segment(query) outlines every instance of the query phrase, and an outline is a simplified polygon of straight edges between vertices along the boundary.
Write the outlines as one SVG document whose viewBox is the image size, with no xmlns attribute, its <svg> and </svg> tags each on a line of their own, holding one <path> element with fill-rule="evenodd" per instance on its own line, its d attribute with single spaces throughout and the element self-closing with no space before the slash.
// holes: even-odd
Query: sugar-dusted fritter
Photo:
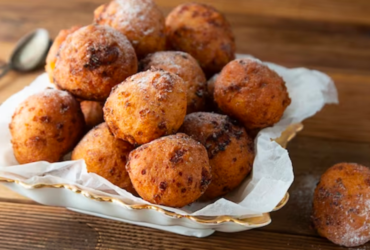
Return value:
<svg viewBox="0 0 370 250">
<path fill-rule="evenodd" d="M 103 25 L 109 25 L 123 34 L 127 37 L 134 47 L 138 57 L 142 58 L 146 55 L 153 52 L 165 50 L 166 41 L 164 32 L 165 22 L 165 18 L 153 0 L 114 0 L 97 8 L 94 13 L 94 19 L 95 23 Z"/>
<path fill-rule="evenodd" d="M 187 97 L 186 96 L 186 86 L 183 80 L 175 74 L 169 72 L 158 70 L 150 70 L 136 74 L 122 83 L 115 87 L 105 104 L 104 109 L 104 114 L 105 120 L 113 133 L 116 137 L 127 141 L 135 145 L 147 143 L 162 136 L 175 133 L 181 125 L 186 114 Z"/>
<path fill-rule="evenodd" d="M 227 63 L 235 58 L 235 46 L 234 37 L 230 26 L 228 22 L 222 14 L 212 7 L 208 5 L 197 3 L 185 3 L 175 8 L 166 18 L 166 35 L 168 47 L 172 49 L 186 52 L 192 55 L 198 62 L 208 76 L 212 76 L 214 73 L 218 73 Z"/>
<path fill-rule="evenodd" d="M 370 240 L 370 169 L 364 166 L 352 163 L 339 163 L 328 169 L 322 176 L 315 190 L 313 202 L 313 222 L 318 232 L 321 236 L 325 237 L 336 244 L 348 247 L 354 247 L 364 244 Z"/>
<path fill-rule="evenodd" d="M 127 142 L 114 138 L 113 134 L 110 131 L 106 123 L 103 123 L 89 131 L 74 149 L 72 155 L 72 160 L 84 159 L 87 167 L 87 171 L 91 173 L 95 173 L 103 177 L 115 185 L 132 193 L 136 193 L 135 192 L 125 167 L 129 153 L 135 148 Z"/>
<path fill-rule="evenodd" d="M 255 60 L 249 59 L 236 59 L 225 66 L 215 81 L 214 92 L 214 98 L 218 106 L 224 113 L 241 121 L 247 129 L 253 130 L 271 126 L 280 120 L 285 110 L 291 101 L 284 81 L 276 72 L 270 69 L 265 65 Z"/>
<path fill-rule="evenodd" d="M 73 33 L 81 27 L 79 26 L 73 26 L 73 27 L 69 29 L 61 30 L 58 34 L 49 50 L 46 60 L 46 64 L 45 69 L 48 74 L 50 82 L 52 83 L 54 82 L 53 75 L 53 71 L 55 67 L 56 62 L 58 53 L 61 46 L 64 41 L 66 40 L 67 36 Z"/>
<path fill-rule="evenodd" d="M 83 115 L 81 111 L 79 103 L 68 92 L 54 89 L 47 89 L 42 92 L 30 96 L 18 106 L 13 116 L 9 126 L 12 137 L 12 144 L 15 157 L 20 164 L 42 161 L 55 162 L 59 161 L 66 153 L 70 152 L 77 143 L 83 134 L 85 125 Z"/>
<path fill-rule="evenodd" d="M 104 101 L 109 95 L 112 88 L 116 85 L 137 72 L 137 60 L 134 49 L 126 37 L 119 32 L 108 26 L 90 25 L 79 29 L 67 37 L 66 41 L 62 45 L 59 51 L 54 71 L 54 83 L 61 89 L 66 90 L 80 99 L 98 101 Z"/>
<path fill-rule="evenodd" d="M 80 103 L 81 109 L 84 116 L 85 122 L 87 129 L 90 129 L 97 125 L 98 125 L 103 122 L 104 122 L 103 107 L 104 106 L 101 102 L 89 101 L 83 101 L 81 102 Z"/>
<path fill-rule="evenodd" d="M 251 171 L 254 159 L 254 151 L 253 140 L 249 137 L 244 128 L 233 121 L 228 116 L 213 113 L 197 112 L 186 116 L 180 131 L 190 136 L 197 141 L 201 142 L 207 150 L 212 172 L 212 182 L 201 198 L 203 200 L 210 200 L 224 195 L 236 188 L 245 178 Z"/>
<path fill-rule="evenodd" d="M 126 168 L 129 174 L 134 187 L 137 192 L 143 199 L 152 203 L 174 207 L 183 207 L 197 200 L 207 188 L 211 180 L 211 171 L 206 150 L 202 145 L 184 134 L 177 134 L 160 138 L 149 143 L 141 146 L 130 153 Z"/>
<path fill-rule="evenodd" d="M 206 90 L 206 79 L 204 74 L 202 70 L 196 60 L 190 55 L 188 53 L 176 51 L 166 51 L 162 52 L 158 52 L 150 54 L 144 59 L 140 63 L 140 68 L 143 70 L 147 70 L 152 68 L 159 69 L 174 73 L 181 77 L 184 81 L 187 87 L 187 114 L 191 113 L 204 110 L 205 106 Z"/>
</svg>

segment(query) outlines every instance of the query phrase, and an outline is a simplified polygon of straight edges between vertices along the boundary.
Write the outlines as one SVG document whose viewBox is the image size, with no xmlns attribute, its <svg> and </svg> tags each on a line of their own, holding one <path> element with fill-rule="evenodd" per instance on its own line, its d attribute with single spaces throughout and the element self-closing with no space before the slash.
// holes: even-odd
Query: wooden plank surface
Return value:
<svg viewBox="0 0 370 250">
<path fill-rule="evenodd" d="M 249 53 L 263 60 L 277 63 L 290 67 L 298 67 L 302 66 L 320 70 L 328 74 L 335 82 L 339 92 L 340 104 L 327 106 L 314 117 L 305 121 L 305 129 L 288 147 L 294 165 L 295 181 L 290 190 L 291 197 L 289 202 L 282 210 L 272 213 L 273 224 L 261 229 L 233 234 L 217 233 L 206 239 L 197 239 L 79 214 L 65 209 L 38 205 L 2 187 L 0 189 L 0 233 L 1 249 L 156 249 L 342 249 L 316 235 L 310 224 L 312 193 L 320 176 L 329 166 L 341 161 L 356 162 L 370 166 L 370 0 L 315 0 L 309 1 L 295 0 L 201 0 L 199 2 L 210 3 L 225 13 L 233 27 L 239 53 Z M 93 9 L 106 1 L 102 0 L 70 0 L 58 1 L 36 0 L 0 0 L 0 63 L 8 58 L 17 39 L 30 30 L 40 27 L 48 28 L 53 38 L 59 30 L 77 24 L 85 25 L 91 22 Z M 0 80 L 0 102 L 30 83 L 42 70 L 26 74 L 12 72 Z M 166 14 L 176 5 L 188 1 L 182 0 L 155 0 Z M 370 249 L 369 244 L 355 249 Z"/>
<path fill-rule="evenodd" d="M 255 230 L 231 234 L 221 233 L 216 233 L 210 237 L 201 239 L 183 236 L 119 222 L 111 221 L 73 212 L 59 208 L 1 202 L 0 207 L 0 238 L 2 246 L 8 249 L 26 249 L 30 246 L 34 249 L 96 249 L 180 249 L 185 250 L 196 249 L 213 250 L 236 249 L 254 250 L 259 249 L 318 249 L 337 249 L 334 245 L 321 238 Z"/>
</svg>

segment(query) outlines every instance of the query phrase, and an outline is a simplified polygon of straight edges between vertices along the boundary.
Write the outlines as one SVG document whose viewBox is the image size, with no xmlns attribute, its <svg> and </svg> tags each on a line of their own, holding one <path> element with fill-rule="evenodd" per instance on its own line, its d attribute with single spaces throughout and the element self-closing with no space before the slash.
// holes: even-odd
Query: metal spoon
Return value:
<svg viewBox="0 0 370 250">
<path fill-rule="evenodd" d="M 41 65 L 45 63 L 45 59 L 51 43 L 48 31 L 44 29 L 38 29 L 21 38 L 16 45 L 16 46 L 10 57 L 10 59 L 8 63 L 0 66 L 0 78 L 12 69 L 18 72 L 27 72 L 35 69 Z"/>
</svg>

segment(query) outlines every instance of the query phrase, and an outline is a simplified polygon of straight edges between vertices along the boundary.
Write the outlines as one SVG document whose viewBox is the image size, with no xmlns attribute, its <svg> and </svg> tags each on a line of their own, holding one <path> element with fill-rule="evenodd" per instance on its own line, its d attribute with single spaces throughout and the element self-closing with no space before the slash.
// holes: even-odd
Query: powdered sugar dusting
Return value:
<svg viewBox="0 0 370 250">
<path fill-rule="evenodd" d="M 345 163 L 340 163 L 328 169 L 321 178 L 319 183 L 315 191 L 313 221 L 320 234 L 337 244 L 349 247 L 356 246 L 360 246 L 370 240 L 370 170 L 363 166 L 355 164 Z"/>
<path fill-rule="evenodd" d="M 103 44 L 107 46 L 117 43 L 120 48 L 125 51 L 132 49 L 132 46 L 128 39 L 115 29 L 106 25 L 102 26 L 98 25 L 90 25 L 79 29 L 79 30 L 72 34 L 72 39 L 68 41 L 73 46 L 78 49 L 81 43 L 81 41 L 85 41 L 83 44 L 85 51 L 89 47 L 93 46 L 95 49 L 99 49 L 95 46 L 100 46 Z M 93 43 L 88 42 L 91 37 L 93 37 Z M 73 54 L 70 55 L 73 56 Z"/>
<path fill-rule="evenodd" d="M 63 98 L 70 98 L 72 97 L 67 91 L 55 89 L 49 88 L 46 89 L 42 92 L 39 94 L 46 97 L 50 97 L 57 96 Z"/>
<path fill-rule="evenodd" d="M 364 224 L 364 226 L 358 229 L 355 229 L 348 224 L 344 226 L 345 233 L 346 234 L 342 235 L 342 241 L 349 245 L 354 246 L 358 246 L 364 244 L 369 240 L 369 236 L 365 235 L 362 235 L 364 232 L 369 230 L 369 226 L 366 224 Z"/>
<path fill-rule="evenodd" d="M 132 24 L 138 20 L 142 21 L 146 21 L 146 18 L 154 7 L 156 7 L 152 0 L 116 0 L 114 1 L 117 5 L 116 15 L 110 17 L 112 22 L 114 18 L 119 18 L 119 27 L 128 30 L 135 30 Z M 146 35 L 151 34 L 155 29 L 153 28 L 143 29 L 143 34 Z"/>
<path fill-rule="evenodd" d="M 155 28 L 151 28 L 143 32 L 144 35 L 148 35 L 154 32 Z"/>
<path fill-rule="evenodd" d="M 355 221 L 352 219 L 350 219 L 348 224 L 343 225 L 343 229 L 344 233 L 341 237 L 343 242 L 346 242 L 346 245 L 351 246 L 358 246 L 366 243 L 370 238 L 370 223 L 369 225 L 370 217 L 370 200 L 363 201 L 364 198 L 365 197 L 361 196 L 358 202 L 359 204 L 363 204 L 363 209 L 360 214 L 358 214 L 359 217 L 363 217 L 364 221 L 363 225 L 362 226 L 358 228 L 354 228 L 352 224 Z M 361 206 L 357 205 L 356 209 L 359 209 L 360 207 Z M 347 217 L 350 218 L 352 217 Z"/>
</svg>

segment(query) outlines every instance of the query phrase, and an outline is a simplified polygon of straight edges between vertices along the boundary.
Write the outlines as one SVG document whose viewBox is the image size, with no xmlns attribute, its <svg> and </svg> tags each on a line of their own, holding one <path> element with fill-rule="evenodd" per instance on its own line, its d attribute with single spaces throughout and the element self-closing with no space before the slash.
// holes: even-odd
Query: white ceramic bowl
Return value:
<svg viewBox="0 0 370 250">
<path fill-rule="evenodd" d="M 94 195 L 85 190 L 76 187 L 72 185 L 60 184 L 45 184 L 29 185 L 16 180 L 0 177 L 0 181 L 4 185 L 12 190 L 37 202 L 45 205 L 66 207 L 71 210 L 78 212 L 115 220 L 168 231 L 188 236 L 205 237 L 216 231 L 227 232 L 237 232 L 265 226 L 269 224 L 271 220 L 269 213 L 265 213 L 259 216 L 245 218 L 241 217 L 221 216 L 214 217 L 181 215 L 163 209 L 154 205 L 128 205 L 118 199 L 106 196 L 100 196 Z M 290 140 L 303 128 L 303 124 L 293 124 L 275 141 L 285 147 Z M 279 209 L 285 205 L 289 197 L 288 192 L 275 209 Z"/>
</svg>

